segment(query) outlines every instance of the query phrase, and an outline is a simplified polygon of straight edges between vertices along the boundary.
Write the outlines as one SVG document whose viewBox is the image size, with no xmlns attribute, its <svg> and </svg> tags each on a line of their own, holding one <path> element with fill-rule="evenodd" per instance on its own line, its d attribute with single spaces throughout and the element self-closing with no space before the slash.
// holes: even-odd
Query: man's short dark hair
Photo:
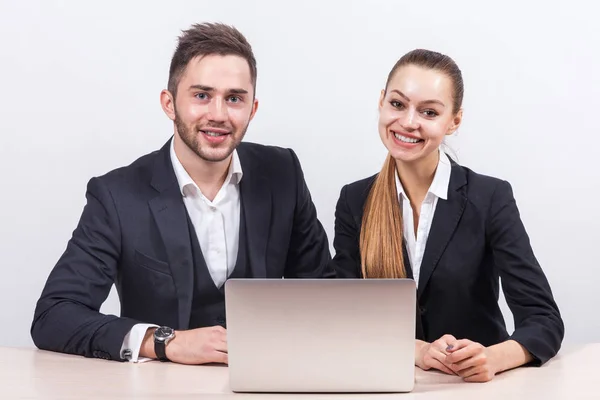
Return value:
<svg viewBox="0 0 600 400">
<path fill-rule="evenodd" d="M 220 23 L 204 23 L 192 25 L 189 29 L 183 31 L 179 38 L 177 47 L 171 61 L 169 73 L 168 90 L 176 97 L 178 84 L 185 69 L 189 62 L 196 57 L 215 54 L 222 55 L 235 55 L 244 58 L 248 63 L 250 70 L 252 84 L 255 92 L 256 86 L 257 72 L 256 61 L 251 46 L 242 33 L 232 26 Z"/>
</svg>

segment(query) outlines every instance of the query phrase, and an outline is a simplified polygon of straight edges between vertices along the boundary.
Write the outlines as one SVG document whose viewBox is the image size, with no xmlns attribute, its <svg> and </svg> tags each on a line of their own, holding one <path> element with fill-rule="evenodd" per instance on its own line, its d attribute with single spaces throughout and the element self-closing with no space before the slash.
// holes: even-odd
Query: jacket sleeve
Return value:
<svg viewBox="0 0 600 400">
<path fill-rule="evenodd" d="M 285 278 L 333 278 L 334 274 L 329 265 L 331 258 L 328 239 L 325 231 L 317 216 L 317 212 L 306 183 L 300 163 L 293 150 L 289 150 L 293 161 L 296 185 L 296 200 L 293 224 L 286 265 Z"/>
<path fill-rule="evenodd" d="M 99 312 L 100 307 L 107 297 L 117 275 L 121 249 L 121 236 L 118 215 L 111 194 L 98 178 L 93 178 L 88 184 L 86 195 L 87 201 L 77 226 L 64 252 L 50 274 L 35 309 L 31 332 L 32 339 L 37 347 L 41 349 L 106 359 L 121 360 L 120 349 L 125 336 L 138 321 L 111 315 L 104 315 Z"/>
<path fill-rule="evenodd" d="M 495 267 L 498 269 L 505 297 L 514 317 L 515 330 L 511 338 L 526 348 L 534 358 L 533 365 L 541 365 L 556 355 L 560 348 L 564 335 L 564 325 L 547 279 L 534 255 L 528 235 L 522 222 L 510 184 L 505 181 L 500 181 L 493 195 L 488 221 L 487 239 L 492 250 Z"/>
<path fill-rule="evenodd" d="M 352 214 L 347 202 L 347 186 L 344 186 L 340 192 L 340 196 L 337 202 L 335 213 L 335 221 L 334 228 L 335 234 L 333 244 L 335 251 L 335 255 L 332 261 L 333 268 L 338 278 L 360 278 L 362 275 L 360 257 L 359 239 L 360 235 L 359 228 L 355 222 Z"/>
</svg>

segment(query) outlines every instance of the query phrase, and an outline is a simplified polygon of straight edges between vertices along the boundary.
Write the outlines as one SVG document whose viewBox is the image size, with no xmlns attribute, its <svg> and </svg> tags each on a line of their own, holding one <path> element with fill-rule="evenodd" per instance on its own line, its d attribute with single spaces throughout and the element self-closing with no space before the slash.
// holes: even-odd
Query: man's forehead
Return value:
<svg viewBox="0 0 600 400">
<path fill-rule="evenodd" d="M 205 56 L 197 57 L 191 60 L 186 67 L 183 74 L 183 78 L 192 79 L 198 79 L 220 81 L 224 82 L 229 81 L 251 85 L 252 83 L 250 68 L 246 60 L 240 56 L 230 55 L 225 56 L 217 55 L 207 55 Z M 209 84 L 207 81 L 201 84 Z"/>
<path fill-rule="evenodd" d="M 233 55 L 203 55 L 194 58 L 188 62 L 179 79 L 177 85 L 177 92 L 191 92 L 203 91 L 224 94 L 222 95 L 235 94 L 244 95 L 247 93 L 254 97 L 254 85 L 249 65 L 244 57 Z"/>
</svg>

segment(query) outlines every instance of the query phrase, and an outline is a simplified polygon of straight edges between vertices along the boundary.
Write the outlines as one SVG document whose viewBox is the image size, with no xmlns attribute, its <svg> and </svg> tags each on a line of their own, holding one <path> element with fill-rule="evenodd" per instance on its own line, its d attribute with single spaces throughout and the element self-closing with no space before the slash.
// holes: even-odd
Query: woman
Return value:
<svg viewBox="0 0 600 400">
<path fill-rule="evenodd" d="M 436 369 L 461 376 L 465 381 L 489 381 L 499 372 L 526 364 L 541 365 L 558 353 L 564 334 L 564 325 L 547 280 L 534 255 L 508 182 L 476 173 L 451 161 L 440 148 L 445 136 L 455 132 L 462 120 L 463 81 L 460 70 L 450 57 L 427 50 L 415 50 L 402 57 L 391 71 L 379 102 L 379 135 L 389 153 L 380 174 L 343 186 L 336 210 L 333 266 L 340 278 L 411 278 L 417 282 L 417 338 L 415 346 L 415 364 L 422 369 Z M 508 304 L 514 316 L 515 332 L 509 336 L 498 304 L 499 278 Z"/>
</svg>

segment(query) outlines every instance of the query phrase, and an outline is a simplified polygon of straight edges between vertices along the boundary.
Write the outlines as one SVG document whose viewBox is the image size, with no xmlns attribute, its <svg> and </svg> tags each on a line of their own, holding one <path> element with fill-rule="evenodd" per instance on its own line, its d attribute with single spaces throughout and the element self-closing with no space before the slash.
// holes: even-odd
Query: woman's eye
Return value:
<svg viewBox="0 0 600 400">
<path fill-rule="evenodd" d="M 434 117 L 438 116 L 438 113 L 436 111 L 432 110 L 424 110 L 423 113 L 428 117 Z"/>
</svg>

